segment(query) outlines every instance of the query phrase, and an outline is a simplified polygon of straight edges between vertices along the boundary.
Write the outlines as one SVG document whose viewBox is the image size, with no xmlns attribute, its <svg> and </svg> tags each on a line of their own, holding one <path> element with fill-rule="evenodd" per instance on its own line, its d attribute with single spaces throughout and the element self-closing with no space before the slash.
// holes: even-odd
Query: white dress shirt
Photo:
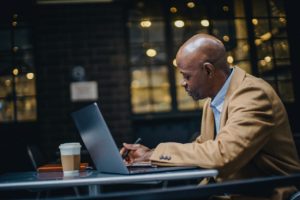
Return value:
<svg viewBox="0 0 300 200">
<path fill-rule="evenodd" d="M 214 98 L 211 103 L 210 106 L 212 109 L 214 114 L 215 126 L 215 131 L 217 135 L 219 133 L 220 125 L 220 119 L 223 106 L 224 102 L 225 96 L 227 92 L 231 78 L 234 72 L 234 68 L 231 69 L 231 73 L 230 75 L 225 82 L 221 89 Z"/>
</svg>

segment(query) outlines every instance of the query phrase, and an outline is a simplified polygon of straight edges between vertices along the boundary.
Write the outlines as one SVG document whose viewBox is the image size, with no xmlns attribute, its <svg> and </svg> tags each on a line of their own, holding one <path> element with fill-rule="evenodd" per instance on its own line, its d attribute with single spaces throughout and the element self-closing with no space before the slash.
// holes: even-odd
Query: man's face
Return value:
<svg viewBox="0 0 300 200">
<path fill-rule="evenodd" d="M 182 60 L 179 58 L 177 58 L 177 62 L 179 70 L 183 77 L 183 81 L 182 79 L 181 84 L 185 89 L 186 91 L 194 100 L 198 100 L 203 99 L 209 96 L 209 82 L 207 73 L 203 66 L 196 62 L 193 62 L 193 59 L 188 59 Z"/>
</svg>

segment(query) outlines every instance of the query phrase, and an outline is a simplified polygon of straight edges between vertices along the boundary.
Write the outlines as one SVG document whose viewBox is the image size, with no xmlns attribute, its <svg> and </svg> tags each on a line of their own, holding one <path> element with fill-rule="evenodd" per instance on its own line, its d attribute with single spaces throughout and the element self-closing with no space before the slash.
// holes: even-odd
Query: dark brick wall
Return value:
<svg viewBox="0 0 300 200">
<path fill-rule="evenodd" d="M 286 6 L 287 22 L 287 27 L 289 43 L 291 60 L 292 65 L 291 66 L 291 70 L 292 74 L 295 99 L 295 103 L 292 104 L 287 106 L 287 109 L 289 116 L 290 123 L 293 131 L 294 132 L 299 134 L 300 132 L 299 114 L 300 108 L 300 86 L 299 82 L 300 68 L 299 69 L 300 63 L 299 55 L 300 49 L 300 29 L 298 25 L 299 21 L 299 7 L 295 4 L 298 2 L 294 1 L 285 1 Z M 299 141 L 300 137 L 297 137 Z M 300 144 L 299 142 L 297 143 Z M 300 151 L 300 146 L 299 149 Z"/>
<path fill-rule="evenodd" d="M 98 82 L 99 105 L 103 111 L 104 116 L 116 141 L 118 146 L 125 141 L 132 141 L 131 130 L 130 113 L 129 74 L 126 62 L 126 44 L 125 13 L 123 4 L 113 3 L 111 4 L 89 4 L 37 6 L 36 11 L 36 17 L 34 26 L 35 42 L 35 53 L 37 76 L 38 112 L 38 118 L 40 141 L 42 147 L 48 154 L 52 154 L 56 151 L 59 144 L 63 142 L 76 141 L 81 141 L 80 138 L 70 117 L 70 112 L 92 102 L 82 102 L 84 103 L 71 102 L 70 97 L 71 69 L 75 66 L 80 65 L 84 67 L 86 71 L 86 80 Z"/>
</svg>

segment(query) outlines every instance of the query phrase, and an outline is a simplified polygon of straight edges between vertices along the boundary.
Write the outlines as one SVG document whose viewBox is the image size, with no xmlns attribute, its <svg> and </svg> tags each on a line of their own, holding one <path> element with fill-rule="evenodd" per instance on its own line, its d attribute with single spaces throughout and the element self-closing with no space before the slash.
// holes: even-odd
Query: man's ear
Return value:
<svg viewBox="0 0 300 200">
<path fill-rule="evenodd" d="M 203 65 L 204 69 L 209 77 L 213 77 L 215 72 L 215 68 L 214 65 L 209 62 L 205 62 Z"/>
</svg>

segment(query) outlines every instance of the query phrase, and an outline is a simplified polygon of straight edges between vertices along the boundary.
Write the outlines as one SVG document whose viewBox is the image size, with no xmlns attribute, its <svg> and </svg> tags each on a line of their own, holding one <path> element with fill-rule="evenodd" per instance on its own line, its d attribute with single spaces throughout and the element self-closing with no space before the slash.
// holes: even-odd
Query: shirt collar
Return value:
<svg viewBox="0 0 300 200">
<path fill-rule="evenodd" d="M 220 112 L 221 112 L 225 97 L 226 94 L 230 83 L 230 81 L 234 72 L 234 67 L 233 69 L 232 67 L 231 72 L 229 76 L 222 87 L 214 98 L 212 102 L 211 103 L 211 107 L 217 108 L 216 109 Z"/>
</svg>

